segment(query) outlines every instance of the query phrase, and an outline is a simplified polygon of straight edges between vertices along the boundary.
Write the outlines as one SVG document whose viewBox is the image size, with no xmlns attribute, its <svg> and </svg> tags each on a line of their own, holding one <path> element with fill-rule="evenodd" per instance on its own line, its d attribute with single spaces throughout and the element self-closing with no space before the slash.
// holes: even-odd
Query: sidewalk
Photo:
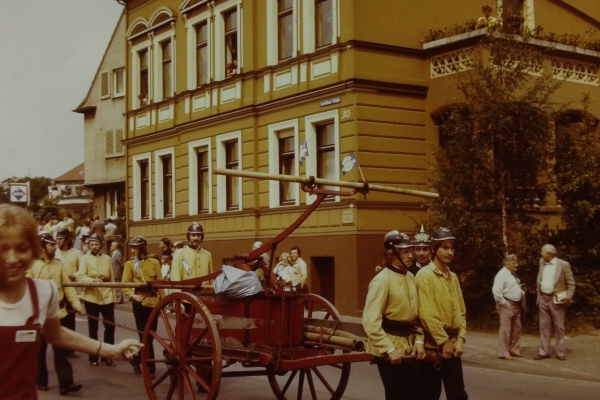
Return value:
<svg viewBox="0 0 600 400">
<path fill-rule="evenodd" d="M 544 376 L 559 377 L 568 379 L 600 382 L 600 329 L 589 335 L 566 336 L 566 342 L 567 352 L 565 361 L 560 361 L 554 357 L 537 361 L 532 358 L 538 353 L 539 336 L 525 335 L 521 337 L 521 352 L 525 357 L 512 360 L 499 359 L 497 355 L 498 335 L 494 334 L 468 331 L 463 358 L 463 365 L 473 367 L 500 370 Z M 342 321 L 361 323 L 361 318 L 342 316 Z"/>
</svg>

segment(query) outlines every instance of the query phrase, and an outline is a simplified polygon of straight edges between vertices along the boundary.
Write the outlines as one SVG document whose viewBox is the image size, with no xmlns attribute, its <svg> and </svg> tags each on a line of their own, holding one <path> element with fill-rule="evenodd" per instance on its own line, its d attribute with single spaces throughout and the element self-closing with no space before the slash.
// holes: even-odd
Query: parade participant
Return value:
<svg viewBox="0 0 600 400">
<path fill-rule="evenodd" d="M 162 280 L 161 265 L 155 259 L 149 258 L 146 247 L 147 243 L 146 239 L 141 236 L 136 236 L 131 241 L 129 245 L 133 258 L 125 263 L 122 282 L 145 283 L 152 281 Z M 137 331 L 144 331 L 153 308 L 158 304 L 160 297 L 164 297 L 164 290 L 154 291 L 147 288 L 139 289 L 123 288 L 123 295 L 132 302 L 133 312 L 136 323 Z M 141 360 L 138 353 L 131 361 L 135 373 L 141 374 L 140 364 Z M 155 377 L 156 363 L 149 363 L 148 366 L 152 379 Z M 150 336 L 149 351 L 149 358 L 154 359 L 153 339 Z M 158 317 L 152 321 L 151 329 L 157 331 Z M 143 333 L 139 333 L 140 341 L 143 337 Z"/>
<path fill-rule="evenodd" d="M 0 207 L 0 346 L 2 353 L 0 360 L 0 398 L 6 400 L 37 400 L 36 379 L 38 372 L 37 360 L 42 339 L 42 332 L 46 341 L 53 346 L 89 353 L 116 360 L 125 360 L 124 350 L 140 349 L 141 344 L 135 340 L 127 339 L 116 345 L 103 344 L 61 326 L 59 318 L 60 312 L 58 290 L 53 280 L 40 280 L 27 278 L 26 274 L 36 258 L 40 257 L 42 250 L 35 221 L 23 208 L 3 203 Z"/>
<path fill-rule="evenodd" d="M 161 251 L 161 256 L 166 255 L 172 256 L 173 252 L 171 248 L 171 240 L 165 237 L 159 241 L 159 248 Z"/>
<path fill-rule="evenodd" d="M 170 280 L 170 274 L 172 263 L 172 256 L 167 254 L 163 254 L 161 258 L 161 273 L 164 281 L 165 280 Z M 169 289 L 164 289 L 164 291 L 165 295 L 169 295 L 172 291 Z M 171 310 L 167 310 L 168 313 Z"/>
<path fill-rule="evenodd" d="M 565 351 L 564 323 L 566 314 L 566 308 L 572 300 L 576 287 L 570 264 L 566 261 L 556 257 L 557 253 L 556 249 L 553 245 L 547 244 L 542 247 L 537 280 L 537 303 L 539 307 L 540 325 L 540 346 L 538 354 L 533 359 L 538 360 L 550 357 L 550 338 L 552 325 L 554 325 L 556 340 L 555 352 L 557 359 L 562 361 L 566 360 Z"/>
<path fill-rule="evenodd" d="M 429 264 L 431 260 L 431 251 L 430 247 L 431 243 L 430 236 L 424 232 L 424 228 L 422 224 L 420 232 L 415 235 L 413 241 L 414 246 L 414 251 L 416 260 L 410 268 L 409 266 L 409 270 L 415 277 L 419 270 L 423 267 Z"/>
<path fill-rule="evenodd" d="M 114 282 L 114 273 L 111 258 L 107 255 L 102 253 L 102 238 L 96 234 L 92 234 L 89 239 L 90 253 L 83 256 L 80 261 L 80 266 L 77 276 L 77 282 Z M 97 340 L 98 336 L 98 327 L 99 323 L 98 319 L 101 313 L 103 320 L 114 323 L 115 319 L 114 314 L 114 309 L 116 305 L 116 290 L 112 288 L 86 287 L 83 297 L 86 312 L 91 316 L 88 320 L 88 329 L 90 338 Z M 114 344 L 114 338 L 115 326 L 104 321 L 104 343 Z M 98 366 L 98 357 L 90 354 L 89 359 L 91 365 Z M 99 360 L 109 366 L 115 366 L 114 362 L 109 359 L 104 358 Z"/>
<path fill-rule="evenodd" d="M 522 357 L 520 350 L 521 314 L 521 301 L 524 295 L 519 279 L 515 275 L 518 265 L 518 257 L 514 254 L 507 254 L 504 259 L 504 265 L 495 276 L 492 290 L 500 320 L 498 357 L 502 359 L 511 360 L 515 357 Z"/>
<path fill-rule="evenodd" d="M 386 400 L 411 399 L 420 399 L 416 386 L 416 363 L 402 363 L 402 356 L 417 355 L 418 360 L 425 357 L 423 330 L 418 317 L 417 291 L 413 275 L 408 272 L 407 265 L 412 264 L 412 253 L 413 245 L 408 236 L 397 231 L 391 231 L 384 237 L 384 269 L 374 277 L 369 286 L 365 307 L 363 311 L 363 325 L 368 337 L 367 352 L 374 355 L 376 364 L 385 389 Z"/>
<path fill-rule="evenodd" d="M 112 264 L 115 282 L 121 282 L 123 277 L 124 263 L 123 256 L 120 250 L 120 244 L 117 240 L 111 243 L 110 249 L 110 253 Z M 121 289 L 116 289 L 117 301 L 118 304 L 122 304 L 124 302 L 123 297 L 123 293 Z"/>
<path fill-rule="evenodd" d="M 461 357 L 463 353 L 466 333 L 466 310 L 457 275 L 449 270 L 449 265 L 454 256 L 454 244 L 455 238 L 447 228 L 438 228 L 431 236 L 433 240 L 431 246 L 433 261 L 421 269 L 416 278 L 416 284 L 418 292 L 419 317 L 425 330 L 425 347 L 442 353 L 441 369 L 437 371 L 433 368 L 433 364 L 421 365 L 419 372 L 419 385 L 424 391 L 421 398 L 425 400 L 434 399 L 439 399 L 443 382 L 445 392 L 447 400 L 465 400 L 469 398 L 465 390 Z"/>
<path fill-rule="evenodd" d="M 73 281 L 75 281 L 74 277 L 79 268 L 79 261 L 82 256 L 82 252 L 72 247 L 74 246 L 72 235 L 68 228 L 64 228 L 57 232 L 57 236 L 56 240 L 57 246 L 55 258 L 58 260 L 62 261 L 68 277 Z M 61 324 L 64 320 L 63 326 L 75 331 L 76 324 L 75 317 L 70 301 L 68 302 L 67 307 L 68 315 L 61 319 Z"/>
<path fill-rule="evenodd" d="M 117 240 L 118 236 L 117 235 L 117 226 L 112 222 L 114 221 L 110 218 L 109 217 L 106 221 L 105 230 L 105 237 L 107 253 L 111 253 L 111 246 L 113 241 Z"/>
<path fill-rule="evenodd" d="M 174 255 L 171 270 L 170 281 L 180 281 L 193 278 L 205 276 L 213 272 L 212 260 L 211 253 L 202 247 L 202 243 L 204 238 L 204 232 L 202 226 L 195 221 L 188 227 L 187 234 L 188 245 L 177 250 Z M 184 302 L 185 308 L 189 308 L 189 304 Z M 181 291 L 177 289 L 172 289 L 172 292 Z M 189 309 L 185 310 L 189 313 Z"/>
<path fill-rule="evenodd" d="M 66 304 L 71 305 L 71 310 L 75 310 L 81 315 L 85 314 L 78 297 L 75 289 L 71 287 L 63 288 L 63 282 L 70 282 L 66 270 L 61 261 L 55 258 L 57 243 L 50 233 L 44 232 L 39 235 L 42 248 L 42 252 L 39 259 L 34 261 L 26 276 L 30 278 L 52 280 L 58 288 L 58 297 L 60 309 L 59 314 L 61 326 L 72 329 Z M 61 395 L 65 395 L 71 392 L 75 392 L 81 389 L 81 384 L 75 384 L 73 380 L 73 369 L 68 360 L 68 350 L 53 346 L 55 370 L 59 381 L 59 390 Z M 36 382 L 37 388 L 44 391 L 48 391 L 48 373 L 46 361 L 47 342 L 42 338 L 38 359 L 39 372 Z"/>
<path fill-rule="evenodd" d="M 299 247 L 292 247 L 290 251 L 291 264 L 294 269 L 293 287 L 299 284 L 302 289 L 305 285 L 307 280 L 307 265 L 301 257 L 301 251 Z"/>
</svg>

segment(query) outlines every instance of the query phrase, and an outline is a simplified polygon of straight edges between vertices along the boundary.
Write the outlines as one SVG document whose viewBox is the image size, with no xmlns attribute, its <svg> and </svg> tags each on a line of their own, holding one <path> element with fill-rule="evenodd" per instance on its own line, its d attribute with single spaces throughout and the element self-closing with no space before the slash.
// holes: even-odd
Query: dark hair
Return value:
<svg viewBox="0 0 600 400">
<path fill-rule="evenodd" d="M 301 256 L 301 251 L 299 247 L 295 246 L 291 248 L 290 251 L 291 254 L 291 251 L 296 250 L 299 256 Z"/>
<path fill-rule="evenodd" d="M 5 229 L 14 227 L 20 229 L 25 239 L 31 247 L 34 258 L 39 258 L 42 251 L 40 240 L 38 234 L 38 226 L 36 222 L 33 218 L 24 208 L 8 204 L 0 204 L 0 238 Z"/>
<path fill-rule="evenodd" d="M 161 239 L 161 241 L 165 246 L 170 247 L 171 243 L 170 239 L 169 239 L 165 237 Z"/>
</svg>

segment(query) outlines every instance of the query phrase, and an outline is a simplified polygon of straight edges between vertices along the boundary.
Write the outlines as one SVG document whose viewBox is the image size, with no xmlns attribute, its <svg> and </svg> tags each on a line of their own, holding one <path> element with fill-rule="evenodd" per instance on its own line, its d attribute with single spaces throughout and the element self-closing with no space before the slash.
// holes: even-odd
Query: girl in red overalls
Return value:
<svg viewBox="0 0 600 400">
<path fill-rule="evenodd" d="M 37 358 L 42 333 L 48 343 L 63 348 L 97 355 L 114 360 L 127 360 L 124 351 L 138 351 L 142 344 L 132 339 L 127 339 L 116 345 L 104 344 L 67 329 L 61 327 L 59 317 L 58 293 L 55 284 L 51 281 L 28 279 L 25 275 L 34 259 L 39 257 L 41 250 L 40 242 L 37 236 L 37 225 L 34 220 L 23 208 L 2 203 L 0 207 L 0 346 L 2 353 L 0 360 L 0 400 L 22 400 L 37 399 L 35 382 L 37 374 Z"/>
</svg>

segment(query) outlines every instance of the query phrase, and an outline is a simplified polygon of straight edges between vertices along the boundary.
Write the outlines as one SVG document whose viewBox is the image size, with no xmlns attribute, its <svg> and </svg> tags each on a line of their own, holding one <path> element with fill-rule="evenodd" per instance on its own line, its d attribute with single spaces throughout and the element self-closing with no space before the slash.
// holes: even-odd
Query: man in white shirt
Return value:
<svg viewBox="0 0 600 400">
<path fill-rule="evenodd" d="M 498 357 L 502 359 L 511 360 L 515 357 L 522 357 L 520 350 L 521 310 L 521 301 L 524 295 L 519 279 L 515 275 L 518 265 L 518 257 L 514 254 L 508 254 L 504 259 L 504 267 L 501 268 L 495 277 L 492 290 L 500 320 Z"/>
<path fill-rule="evenodd" d="M 303 288 L 305 286 L 307 279 L 307 265 L 301 257 L 301 251 L 299 247 L 293 247 L 290 251 L 291 260 L 291 264 L 294 270 L 293 286 L 300 284 L 300 288 Z"/>
<path fill-rule="evenodd" d="M 550 357 L 550 338 L 552 325 L 554 325 L 556 340 L 555 352 L 557 359 L 562 361 L 566 360 L 565 351 L 564 324 L 566 309 L 573 297 L 575 290 L 575 283 L 569 263 L 557 257 L 556 247 L 546 243 L 542 248 L 541 252 L 540 267 L 537 279 L 537 302 L 539 306 L 540 332 L 540 346 L 538 354 L 533 359 L 538 360 Z"/>
</svg>

